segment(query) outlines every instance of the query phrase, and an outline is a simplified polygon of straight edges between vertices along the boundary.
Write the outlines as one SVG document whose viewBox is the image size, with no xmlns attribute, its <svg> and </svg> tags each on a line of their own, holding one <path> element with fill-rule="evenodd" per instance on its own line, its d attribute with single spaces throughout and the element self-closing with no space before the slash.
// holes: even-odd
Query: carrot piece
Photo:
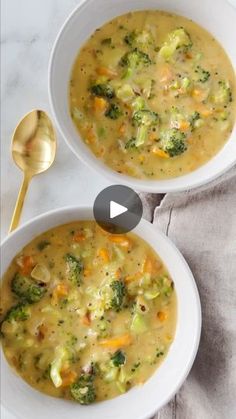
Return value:
<svg viewBox="0 0 236 419">
<path fill-rule="evenodd" d="M 192 54 L 188 52 L 185 54 L 185 55 L 187 59 L 192 59 Z"/>
<path fill-rule="evenodd" d="M 169 158 L 169 154 L 167 153 L 163 150 L 155 146 L 152 148 L 152 152 L 159 157 L 164 158 Z"/>
<path fill-rule="evenodd" d="M 95 112 L 97 113 L 101 113 L 105 112 L 105 111 L 107 107 L 107 102 L 104 98 L 100 97 L 96 97 L 94 98 L 93 107 Z"/>
<path fill-rule="evenodd" d="M 103 76 L 107 76 L 111 78 L 117 77 L 118 73 L 116 71 L 106 67 L 98 67 L 96 70 L 97 74 Z"/>
<path fill-rule="evenodd" d="M 73 241 L 76 242 L 80 242 L 85 240 L 86 238 L 84 234 L 85 233 L 83 233 L 79 231 L 80 232 L 76 232 L 73 237 Z"/>
<path fill-rule="evenodd" d="M 120 126 L 118 131 L 120 135 L 124 135 L 126 133 L 126 129 L 127 127 L 125 123 L 122 123 L 124 124 L 120 124 L 122 125 Z"/>
<path fill-rule="evenodd" d="M 91 272 L 92 271 L 88 268 L 85 268 L 83 272 L 84 277 L 88 278 L 86 277 L 90 276 Z"/>
<path fill-rule="evenodd" d="M 91 322 L 91 320 L 89 314 L 90 313 L 86 313 L 86 315 L 82 317 L 81 322 L 82 320 L 82 324 L 86 326 L 90 326 Z"/>
<path fill-rule="evenodd" d="M 109 241 L 110 241 L 119 245 L 123 247 L 128 248 L 130 247 L 131 243 L 130 239 L 123 235 L 112 235 L 110 236 L 109 237 Z"/>
<path fill-rule="evenodd" d="M 157 314 L 158 319 L 162 322 L 164 322 L 167 318 L 168 316 L 166 315 L 168 314 L 162 311 L 159 311 Z"/>
<path fill-rule="evenodd" d="M 99 257 L 106 263 L 109 262 L 110 258 L 108 250 L 105 248 L 100 248 L 98 252 Z"/>
<path fill-rule="evenodd" d="M 188 121 L 181 121 L 179 124 L 179 129 L 183 131 L 187 131 L 189 129 L 190 125 Z"/>
<path fill-rule="evenodd" d="M 126 334 L 124 335 L 105 339 L 99 342 L 99 345 L 105 348 L 110 348 L 115 349 L 128 346 L 132 343 L 132 338 L 130 334 Z"/>
<path fill-rule="evenodd" d="M 213 111 L 209 109 L 205 108 L 204 110 L 203 108 L 200 112 L 203 117 L 207 117 L 212 115 Z"/>
<path fill-rule="evenodd" d="M 66 370 L 62 371 L 64 370 L 61 371 L 62 382 L 61 387 L 67 387 L 75 382 L 77 377 L 77 373 L 74 371 Z"/>
<path fill-rule="evenodd" d="M 201 102 L 206 98 L 206 92 L 203 90 L 195 88 L 192 92 L 192 96 L 196 101 Z"/>
<path fill-rule="evenodd" d="M 54 289 L 52 295 L 53 293 L 53 299 L 57 299 L 56 300 L 59 298 L 64 297 L 68 295 L 68 288 L 66 284 L 58 284 Z"/>
<path fill-rule="evenodd" d="M 115 273 L 115 277 L 116 279 L 120 279 L 121 277 L 121 270 L 119 267 Z"/>
<path fill-rule="evenodd" d="M 35 265 L 35 264 L 34 260 L 32 256 L 24 256 L 21 262 L 21 271 L 22 275 L 28 275 L 30 274 L 32 270 Z"/>
</svg>

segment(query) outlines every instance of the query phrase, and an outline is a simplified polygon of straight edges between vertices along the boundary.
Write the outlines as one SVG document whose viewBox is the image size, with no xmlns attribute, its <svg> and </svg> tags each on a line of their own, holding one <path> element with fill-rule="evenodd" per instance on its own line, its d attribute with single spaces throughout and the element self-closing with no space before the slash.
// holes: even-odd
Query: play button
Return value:
<svg viewBox="0 0 236 419">
<path fill-rule="evenodd" d="M 110 218 L 112 219 L 128 211 L 128 208 L 124 207 L 124 206 L 117 203 L 118 202 L 111 201 L 110 204 Z"/>
<path fill-rule="evenodd" d="M 101 191 L 95 200 L 93 209 L 95 220 L 102 228 L 111 233 L 120 234 L 128 232 L 135 228 L 141 219 L 143 211 L 142 203 L 137 193 L 132 190 L 132 189 L 122 185 L 113 185 Z"/>
</svg>

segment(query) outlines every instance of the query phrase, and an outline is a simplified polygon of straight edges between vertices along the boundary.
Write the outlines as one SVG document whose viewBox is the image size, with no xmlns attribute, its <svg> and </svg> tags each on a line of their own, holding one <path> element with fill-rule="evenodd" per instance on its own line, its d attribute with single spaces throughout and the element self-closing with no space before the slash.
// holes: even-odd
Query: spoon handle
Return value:
<svg viewBox="0 0 236 419">
<path fill-rule="evenodd" d="M 16 229 L 19 223 L 20 218 L 27 190 L 28 190 L 29 183 L 33 175 L 25 174 L 24 177 L 18 196 L 15 207 L 11 222 L 11 224 L 9 229 L 9 233 Z"/>
</svg>

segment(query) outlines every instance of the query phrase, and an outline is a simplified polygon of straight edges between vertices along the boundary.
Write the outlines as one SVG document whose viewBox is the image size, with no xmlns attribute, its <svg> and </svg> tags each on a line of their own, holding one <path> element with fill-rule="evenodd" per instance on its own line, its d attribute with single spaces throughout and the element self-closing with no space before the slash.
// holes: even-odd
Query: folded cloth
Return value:
<svg viewBox="0 0 236 419">
<path fill-rule="evenodd" d="M 158 412 L 154 419 L 236 419 L 236 413 L 236 253 L 236 166 L 226 174 L 210 185 L 183 193 L 167 194 L 155 211 L 154 222 L 178 247 L 186 259 L 194 275 L 200 295 L 203 319 L 201 340 L 199 350 L 193 367 L 190 374 L 182 387 L 173 400 Z"/>
</svg>

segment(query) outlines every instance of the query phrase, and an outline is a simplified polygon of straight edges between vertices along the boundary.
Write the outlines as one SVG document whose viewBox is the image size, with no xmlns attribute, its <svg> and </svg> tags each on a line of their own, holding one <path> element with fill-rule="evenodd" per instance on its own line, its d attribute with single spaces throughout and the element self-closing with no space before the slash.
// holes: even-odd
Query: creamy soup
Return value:
<svg viewBox="0 0 236 419">
<path fill-rule="evenodd" d="M 176 323 L 176 295 L 173 282 L 166 268 L 158 256 L 145 241 L 133 234 L 117 235 L 106 233 L 92 221 L 75 222 L 55 228 L 36 238 L 15 257 L 4 276 L 1 291 L 1 332 L 3 349 L 7 360 L 25 381 L 38 390 L 51 396 L 74 400 L 82 404 L 86 404 L 112 398 L 127 391 L 133 386 L 143 384 L 156 370 L 167 354 L 175 333 Z"/>
<path fill-rule="evenodd" d="M 72 119 L 81 136 L 92 152 L 107 165 L 115 171 L 141 179 L 162 179 L 176 177 L 193 171 L 213 157 L 223 146 L 231 133 L 235 119 L 235 95 L 236 85 L 234 71 L 224 50 L 212 35 L 191 20 L 173 14 L 151 10 L 131 13 L 118 17 L 96 30 L 80 51 L 73 67 L 70 83 L 70 107 Z"/>
</svg>

